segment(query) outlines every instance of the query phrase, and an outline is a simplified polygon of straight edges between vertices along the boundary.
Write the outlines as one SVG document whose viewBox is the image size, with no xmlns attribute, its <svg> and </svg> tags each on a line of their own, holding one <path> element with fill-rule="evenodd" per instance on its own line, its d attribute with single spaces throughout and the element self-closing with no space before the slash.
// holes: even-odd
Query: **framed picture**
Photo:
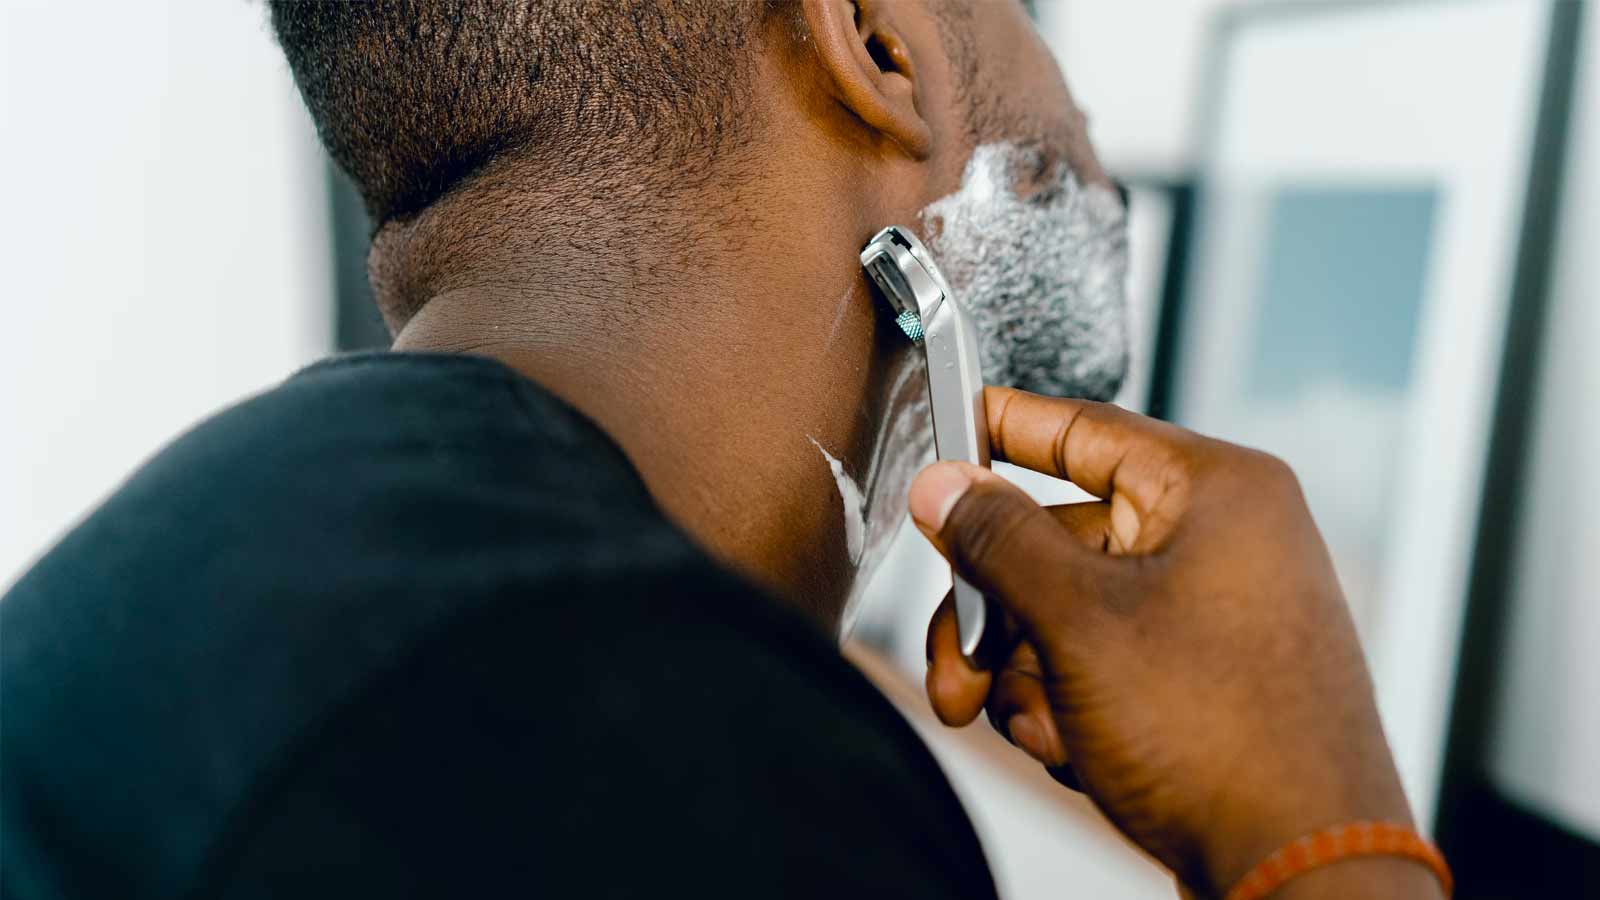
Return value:
<svg viewBox="0 0 1600 900">
<path fill-rule="evenodd" d="M 1293 464 L 1328 543 L 1373 668 L 1386 728 L 1420 822 L 1434 817 L 1512 299 L 1534 263 L 1521 251 L 1535 208 L 1526 201 L 1545 176 L 1535 147 L 1551 116 L 1541 114 L 1549 47 L 1564 4 L 1531 0 L 1473 0 L 1469 2 L 1344 2 L 1243 6 L 1222 18 L 1198 131 L 1200 150 L 1183 284 L 1168 301 L 1153 392 L 1164 416 L 1190 427 L 1273 452 Z"/>
</svg>

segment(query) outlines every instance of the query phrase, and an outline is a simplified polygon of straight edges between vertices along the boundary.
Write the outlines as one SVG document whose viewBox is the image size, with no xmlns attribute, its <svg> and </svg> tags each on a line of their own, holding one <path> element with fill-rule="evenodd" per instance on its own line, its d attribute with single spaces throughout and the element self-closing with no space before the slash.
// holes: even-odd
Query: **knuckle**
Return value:
<svg viewBox="0 0 1600 900">
<path fill-rule="evenodd" d="M 1159 483 L 1164 493 L 1186 494 L 1192 485 L 1203 477 L 1205 466 L 1204 459 L 1196 454 L 1173 450 L 1164 457 L 1161 464 Z"/>
<path fill-rule="evenodd" d="M 1175 450 L 1167 450 L 1156 455 L 1139 467 L 1144 471 L 1140 479 L 1147 486 L 1140 496 L 1142 525 L 1148 526 L 1163 518 L 1174 522 L 1184 516 L 1194 495 L 1196 485 L 1206 479 L 1205 460 L 1196 454 Z M 1146 535 L 1141 528 L 1141 539 L 1155 539 L 1155 535 Z"/>
<path fill-rule="evenodd" d="M 1300 485 L 1297 476 L 1290 465 L 1280 457 L 1263 451 L 1253 451 L 1256 476 L 1263 484 L 1285 494 L 1298 495 L 1300 491 Z"/>
<path fill-rule="evenodd" d="M 1225 453 L 1219 451 L 1228 445 L 1190 432 L 1181 432 L 1161 446 L 1163 458 L 1170 478 L 1179 479 L 1185 483 L 1201 481 L 1225 459 Z"/>
<path fill-rule="evenodd" d="M 1300 491 L 1299 481 L 1291 466 L 1284 460 L 1266 451 L 1214 440 L 1213 467 L 1220 473 L 1226 475 L 1230 484 L 1237 482 L 1238 487 L 1247 487 L 1253 492 L 1266 492 L 1275 496 L 1296 495 Z"/>
</svg>

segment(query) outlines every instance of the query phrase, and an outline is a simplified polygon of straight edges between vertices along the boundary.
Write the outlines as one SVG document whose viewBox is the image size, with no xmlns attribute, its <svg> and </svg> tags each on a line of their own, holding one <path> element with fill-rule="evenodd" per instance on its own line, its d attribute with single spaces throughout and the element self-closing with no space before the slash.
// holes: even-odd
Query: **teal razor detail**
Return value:
<svg viewBox="0 0 1600 900">
<path fill-rule="evenodd" d="M 919 315 L 916 311 L 908 309 L 901 312 L 895 319 L 896 323 L 915 345 L 922 345 L 924 338 L 924 333 Z"/>
</svg>

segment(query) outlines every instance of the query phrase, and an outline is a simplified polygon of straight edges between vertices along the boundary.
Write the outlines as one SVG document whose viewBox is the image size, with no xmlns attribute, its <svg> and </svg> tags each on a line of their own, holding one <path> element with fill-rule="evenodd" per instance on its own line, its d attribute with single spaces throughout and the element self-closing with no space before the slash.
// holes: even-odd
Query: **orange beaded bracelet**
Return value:
<svg viewBox="0 0 1600 900">
<path fill-rule="evenodd" d="M 1355 822 L 1315 832 L 1277 850 L 1248 872 L 1226 896 L 1225 900 L 1261 900 L 1296 876 L 1337 861 L 1354 857 L 1378 855 L 1403 857 L 1427 866 L 1439 880 L 1447 899 L 1452 892 L 1453 880 L 1449 867 L 1436 847 L 1408 827 L 1384 822 Z"/>
</svg>

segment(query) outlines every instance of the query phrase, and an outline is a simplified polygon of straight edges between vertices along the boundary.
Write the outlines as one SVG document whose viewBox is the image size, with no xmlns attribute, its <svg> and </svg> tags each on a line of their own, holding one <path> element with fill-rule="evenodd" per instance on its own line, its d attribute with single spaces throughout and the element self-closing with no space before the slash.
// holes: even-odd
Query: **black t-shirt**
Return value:
<svg viewBox="0 0 1600 900">
<path fill-rule="evenodd" d="M 994 888 L 973 831 L 947 781 L 911 729 L 815 627 L 719 568 L 662 517 L 621 452 L 591 424 L 540 388 L 492 360 L 442 355 L 383 354 L 328 360 L 205 423 L 158 454 L 21 580 L 0 605 L 0 880 L 5 898 L 548 896 L 619 897 L 992 897 Z"/>
</svg>

